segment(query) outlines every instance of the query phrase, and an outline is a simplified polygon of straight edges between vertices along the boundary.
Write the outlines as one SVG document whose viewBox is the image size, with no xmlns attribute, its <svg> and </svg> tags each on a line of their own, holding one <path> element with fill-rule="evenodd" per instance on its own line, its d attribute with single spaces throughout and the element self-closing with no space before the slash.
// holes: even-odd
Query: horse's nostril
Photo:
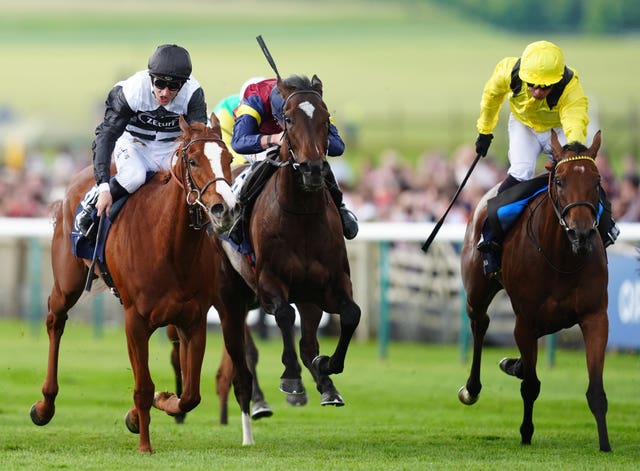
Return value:
<svg viewBox="0 0 640 471">
<path fill-rule="evenodd" d="M 215 215 L 221 215 L 224 211 L 224 205 L 220 203 L 216 203 L 218 204 L 214 204 L 211 208 L 211 213 Z"/>
</svg>

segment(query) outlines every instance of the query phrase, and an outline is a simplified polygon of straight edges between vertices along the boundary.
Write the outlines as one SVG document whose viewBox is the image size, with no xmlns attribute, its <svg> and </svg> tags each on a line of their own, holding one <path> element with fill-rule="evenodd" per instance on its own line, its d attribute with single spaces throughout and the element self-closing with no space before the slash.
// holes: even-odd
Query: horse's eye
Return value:
<svg viewBox="0 0 640 471">
<path fill-rule="evenodd" d="M 196 160 L 191 158 L 190 160 L 189 158 L 189 165 L 192 167 L 196 167 L 197 165 Z"/>
<path fill-rule="evenodd" d="M 559 187 L 562 187 L 562 181 L 559 177 L 555 177 L 554 180 L 554 184 Z"/>
<path fill-rule="evenodd" d="M 292 120 L 289 116 L 285 116 L 284 120 L 286 124 L 292 124 L 293 121 Z"/>
</svg>

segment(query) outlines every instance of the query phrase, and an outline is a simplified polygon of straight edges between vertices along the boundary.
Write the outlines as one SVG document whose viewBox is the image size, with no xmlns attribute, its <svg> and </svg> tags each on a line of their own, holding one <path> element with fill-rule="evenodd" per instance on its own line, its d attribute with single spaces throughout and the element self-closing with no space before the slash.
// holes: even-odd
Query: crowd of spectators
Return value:
<svg viewBox="0 0 640 471">
<path fill-rule="evenodd" d="M 378 164 L 363 163 L 355 173 L 348 165 L 348 156 L 331 160 L 331 164 L 344 192 L 348 207 L 352 209 L 361 221 L 429 222 L 436 221 L 442 216 L 475 157 L 474 147 L 462 146 L 449 155 L 434 151 L 426 152 L 411 164 L 395 150 L 386 150 L 377 158 Z M 75 154 L 67 149 L 60 149 L 45 155 L 29 151 L 19 163 L 0 158 L 0 217 L 48 217 L 50 203 L 62 198 L 72 175 L 91 163 L 89 154 Z M 640 179 L 638 166 L 633 156 L 624 157 L 620 176 L 616 176 L 611 168 L 609 156 L 602 151 L 596 160 L 602 179 L 602 185 L 611 201 L 614 218 L 621 222 L 640 222 Z M 490 156 L 479 161 L 447 218 L 447 222 L 466 222 L 472 209 L 483 194 L 506 176 L 506 167 Z"/>
</svg>

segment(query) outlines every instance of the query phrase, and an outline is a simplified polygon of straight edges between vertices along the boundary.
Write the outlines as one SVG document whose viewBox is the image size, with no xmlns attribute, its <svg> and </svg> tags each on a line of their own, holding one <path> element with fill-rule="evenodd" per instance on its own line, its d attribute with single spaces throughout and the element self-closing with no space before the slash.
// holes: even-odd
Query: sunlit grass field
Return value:
<svg viewBox="0 0 640 471">
<path fill-rule="evenodd" d="M 230 425 L 222 426 L 217 423 L 218 406 L 213 381 L 220 354 L 221 337 L 215 330 L 210 333 L 202 378 L 202 402 L 180 426 L 161 411 L 152 410 L 151 440 L 156 452 L 150 456 L 137 453 L 138 437 L 126 430 L 123 418 L 132 403 L 133 379 L 122 328 L 105 326 L 103 336 L 96 338 L 90 327 L 70 321 L 62 341 L 59 377 L 60 388 L 55 417 L 46 427 L 32 425 L 28 410 L 38 398 L 45 373 L 48 342 L 43 326 L 35 334 L 28 324 L 4 319 L 0 323 L 0 452 L 2 469 L 199 470 L 295 469 L 368 470 L 462 469 L 474 470 L 539 469 L 583 470 L 588 469 L 626 470 L 636 468 L 640 455 L 639 409 L 640 363 L 637 354 L 609 353 L 605 370 L 605 386 L 609 402 L 608 422 L 613 453 L 599 452 L 595 422 L 584 398 L 587 385 L 584 355 L 578 351 L 559 351 L 555 368 L 547 366 L 545 352 L 541 350 L 538 373 L 543 386 L 534 410 L 535 431 L 532 446 L 520 446 L 519 428 L 522 412 L 518 381 L 501 373 L 496 365 L 503 356 L 516 354 L 512 349 L 486 348 L 483 360 L 483 389 L 479 402 L 471 407 L 460 404 L 455 393 L 466 379 L 469 365 L 461 359 L 457 346 L 391 343 L 386 360 L 379 357 L 376 343 L 352 343 L 344 373 L 333 378 L 347 405 L 341 408 L 322 407 L 307 371 L 303 376 L 309 395 L 309 404 L 296 409 L 285 404 L 284 395 L 278 391 L 281 341 L 276 337 L 258 341 L 260 352 L 259 375 L 266 398 L 274 410 L 273 417 L 254 422 L 255 447 L 241 447 L 241 428 L 237 403 L 230 403 Z M 151 338 L 150 365 L 157 390 L 174 390 L 169 360 L 169 344 L 161 330 Z M 321 352 L 331 352 L 335 344 L 335 338 L 322 338 Z"/>
<path fill-rule="evenodd" d="M 262 33 L 283 76 L 295 73 L 320 76 L 325 85 L 325 98 L 348 143 L 347 157 L 352 162 L 378 159 L 383 150 L 396 147 L 407 160 L 417 159 L 421 153 L 431 150 L 449 151 L 475 140 L 475 123 L 482 88 L 498 60 L 507 55 L 519 55 L 526 45 L 541 36 L 509 34 L 456 16 L 424 1 L 280 1 L 239 0 L 234 2 L 187 0 L 178 3 L 166 0 L 116 1 L 44 0 L 0 1 L 0 68 L 1 72 L 0 105 L 7 105 L 32 124 L 24 132 L 88 146 L 108 91 L 115 82 L 146 66 L 147 59 L 159 43 L 176 42 L 190 49 L 195 75 L 204 87 L 211 110 L 219 99 L 236 92 L 247 77 L 273 74 L 254 38 Z M 603 37 L 547 35 L 564 49 L 567 63 L 578 70 L 602 129 L 605 143 L 615 161 L 637 147 L 639 89 L 635 85 L 640 66 L 635 58 L 640 47 L 640 36 Z M 492 149 L 497 158 L 505 160 L 506 135 L 503 116 Z"/>
</svg>

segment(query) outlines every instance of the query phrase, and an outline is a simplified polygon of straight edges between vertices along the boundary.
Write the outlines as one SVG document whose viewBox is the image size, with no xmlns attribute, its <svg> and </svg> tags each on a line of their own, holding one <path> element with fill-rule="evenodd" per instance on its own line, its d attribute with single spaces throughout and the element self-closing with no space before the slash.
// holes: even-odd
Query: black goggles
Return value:
<svg viewBox="0 0 640 471">
<path fill-rule="evenodd" d="M 176 91 L 180 90 L 184 83 L 185 82 L 179 81 L 171 81 L 165 80 L 160 78 L 152 77 L 153 86 L 160 90 L 167 88 L 171 91 Z"/>
<path fill-rule="evenodd" d="M 528 83 L 527 82 L 528 87 L 541 90 L 547 90 L 553 87 L 553 85 L 539 85 Z"/>
</svg>

